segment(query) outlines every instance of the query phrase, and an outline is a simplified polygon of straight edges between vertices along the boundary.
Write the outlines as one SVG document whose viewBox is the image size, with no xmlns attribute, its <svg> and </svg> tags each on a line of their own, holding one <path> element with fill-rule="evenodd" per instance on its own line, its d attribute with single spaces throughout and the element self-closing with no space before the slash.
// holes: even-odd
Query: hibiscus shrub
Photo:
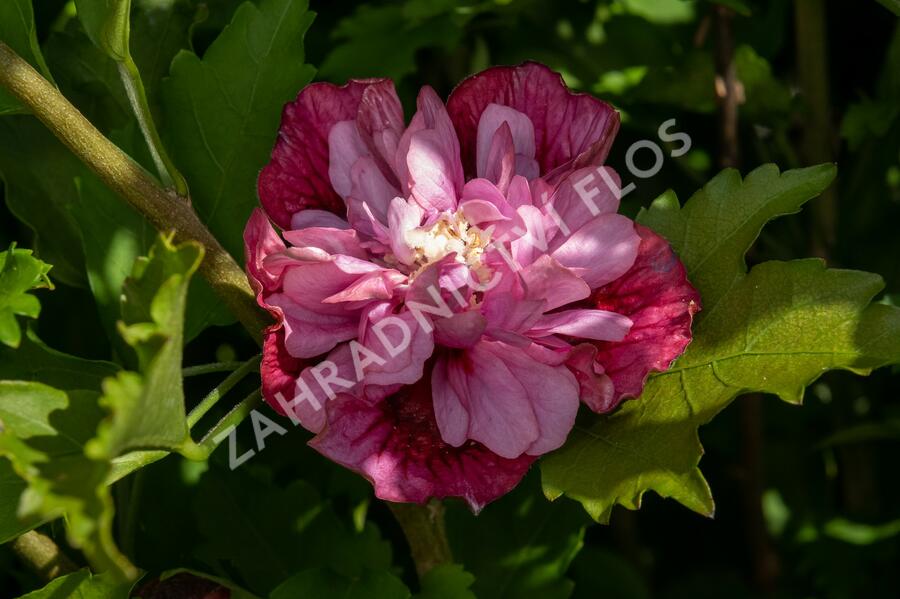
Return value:
<svg viewBox="0 0 900 599">
<path fill-rule="evenodd" d="M 900 313 L 874 270 L 897 285 L 895 219 L 898 184 L 900 37 L 879 24 L 865 60 L 887 56 L 883 74 L 834 71 L 841 84 L 873 89 L 874 99 L 854 103 L 829 88 L 823 3 L 798 1 L 794 21 L 774 2 L 597 1 L 320 3 L 317 21 L 305 1 L 4 0 L 0 8 L 0 172 L 5 183 L 0 276 L 0 516 L 5 596 L 54 597 L 578 597 L 750 593 L 881 595 L 900 582 L 888 565 L 897 553 L 896 485 L 876 491 L 891 456 L 872 453 L 871 441 L 896 438 L 896 406 L 885 400 L 898 383 L 887 371 L 868 382 L 857 377 L 900 362 Z M 701 472 L 700 429 L 742 394 L 741 404 L 704 430 L 712 486 Z M 797 405 L 814 382 L 815 406 L 789 411 L 763 394 Z M 832 105 L 842 110 L 844 146 L 836 149 Z M 666 499 L 636 515 L 648 490 Z M 870 19 L 831 7 L 853 27 Z M 783 40 L 787 26 L 796 26 L 796 48 Z M 838 157 L 853 176 L 836 181 Z M 855 396 L 853 419 L 837 407 Z M 717 519 L 711 487 L 724 493 Z M 795 457 L 813 451 L 816 466 Z"/>
</svg>

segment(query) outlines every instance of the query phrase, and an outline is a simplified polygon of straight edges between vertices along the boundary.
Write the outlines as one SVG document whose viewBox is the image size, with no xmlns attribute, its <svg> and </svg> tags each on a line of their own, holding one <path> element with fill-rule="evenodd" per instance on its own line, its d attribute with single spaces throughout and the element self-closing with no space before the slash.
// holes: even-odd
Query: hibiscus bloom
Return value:
<svg viewBox="0 0 900 599">
<path fill-rule="evenodd" d="M 615 109 L 588 95 L 570 93 L 559 76 L 540 64 L 527 63 L 517 67 L 496 67 L 467 79 L 453 91 L 446 106 L 430 87 L 421 88 L 415 113 L 408 126 L 391 80 L 354 80 L 341 87 L 321 82 L 307 87 L 284 110 L 278 141 L 257 186 L 264 210 L 254 211 L 245 231 L 248 273 L 260 303 L 278 320 L 266 333 L 262 366 L 263 394 L 273 408 L 316 434 L 309 444 L 324 455 L 370 479 L 380 499 L 421 503 L 433 497 L 462 497 L 476 510 L 512 489 L 537 457 L 563 445 L 582 402 L 599 414 L 614 409 L 624 398 L 638 396 L 649 372 L 666 369 L 689 343 L 692 316 L 699 308 L 699 296 L 687 281 L 684 269 L 663 238 L 617 213 L 619 178 L 604 162 L 620 122 Z"/>
</svg>

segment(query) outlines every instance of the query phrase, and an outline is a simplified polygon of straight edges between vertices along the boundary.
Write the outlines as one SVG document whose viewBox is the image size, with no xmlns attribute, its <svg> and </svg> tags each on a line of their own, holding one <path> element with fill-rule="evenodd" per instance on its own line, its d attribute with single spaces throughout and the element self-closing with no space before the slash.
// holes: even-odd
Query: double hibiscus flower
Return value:
<svg viewBox="0 0 900 599">
<path fill-rule="evenodd" d="M 612 410 L 625 398 L 638 396 L 649 372 L 666 369 L 690 342 L 692 318 L 700 299 L 668 244 L 660 236 L 617 213 L 619 178 L 604 163 L 619 125 L 618 113 L 601 100 L 568 91 L 559 75 L 536 63 L 493 68 L 462 81 L 445 104 L 429 86 L 419 91 L 416 113 L 407 126 L 393 83 L 387 79 L 355 80 L 342 87 L 324 83 L 309 85 L 285 108 L 277 143 L 257 185 L 263 208 L 255 210 L 245 230 L 247 269 L 259 301 L 278 321 L 266 331 L 262 368 L 263 394 L 271 406 L 316 434 L 309 444 L 327 457 L 366 476 L 381 499 L 411 503 L 452 496 L 463 498 L 476 510 L 512 489 L 537 457 L 563 445 L 582 402 L 598 414 Z"/>
</svg>

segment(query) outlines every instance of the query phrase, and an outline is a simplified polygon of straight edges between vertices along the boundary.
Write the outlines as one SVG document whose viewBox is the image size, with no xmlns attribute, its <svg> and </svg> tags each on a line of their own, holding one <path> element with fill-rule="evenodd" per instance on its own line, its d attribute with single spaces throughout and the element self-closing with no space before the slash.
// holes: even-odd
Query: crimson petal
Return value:
<svg viewBox="0 0 900 599">
<path fill-rule="evenodd" d="M 455 88 L 448 99 L 447 108 L 459 136 L 464 168 L 469 176 L 475 176 L 478 123 L 485 109 L 492 103 L 510 107 L 528 116 L 534 127 L 536 156 L 543 177 L 558 167 L 565 171 L 584 166 L 601 164 L 605 160 L 619 126 L 619 115 L 610 105 L 589 95 L 570 92 L 559 74 L 539 63 L 527 62 L 517 66 L 493 67 L 466 79 Z"/>
<path fill-rule="evenodd" d="M 684 267 L 665 239 L 643 226 L 636 224 L 635 229 L 641 239 L 636 259 L 631 269 L 618 279 L 598 289 L 592 294 L 590 302 L 595 308 L 612 311 L 630 318 L 634 324 L 623 341 L 594 343 L 598 349 L 596 359 L 615 386 L 615 391 L 608 404 L 600 407 L 603 412 L 613 410 L 624 398 L 639 396 L 650 371 L 665 371 L 688 345 L 692 339 L 691 326 L 693 317 L 701 308 L 699 292 L 689 283 Z"/>
<path fill-rule="evenodd" d="M 347 395 L 341 395 L 327 404 L 327 427 L 310 442 L 311 446 L 330 459 L 361 474 L 372 482 L 377 497 L 388 501 L 424 503 L 432 498 L 461 497 L 476 513 L 488 503 L 507 493 L 517 485 L 536 458 L 526 454 L 514 459 L 501 458 L 477 442 L 468 442 L 457 449 L 442 440 L 435 419 L 432 403 L 430 377 L 426 376 L 417 383 L 374 405 Z"/>
<path fill-rule="evenodd" d="M 364 92 L 372 86 L 389 86 L 393 90 L 393 83 L 387 79 L 352 80 L 342 87 L 327 83 L 316 83 L 303 88 L 295 101 L 285 105 L 277 140 L 269 164 L 262 170 L 258 182 L 258 191 L 261 202 L 269 216 L 283 229 L 290 229 L 292 214 L 310 208 L 327 210 L 343 215 L 345 211 L 343 201 L 333 189 L 328 174 L 329 159 L 328 138 L 332 126 L 341 121 L 356 120 Z"/>
</svg>

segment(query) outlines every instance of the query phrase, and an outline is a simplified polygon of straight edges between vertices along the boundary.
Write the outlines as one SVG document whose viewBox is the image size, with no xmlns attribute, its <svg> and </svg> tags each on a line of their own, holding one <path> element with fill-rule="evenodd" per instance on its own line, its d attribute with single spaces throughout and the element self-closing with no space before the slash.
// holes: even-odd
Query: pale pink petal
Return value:
<svg viewBox="0 0 900 599">
<path fill-rule="evenodd" d="M 398 146 L 398 160 L 403 158 L 408 169 L 409 188 L 416 201 L 428 211 L 453 210 L 456 206 L 457 199 L 463 188 L 464 180 L 460 158 L 457 134 L 442 102 L 432 88 L 426 86 L 421 89 L 417 101 L 418 111 Z M 399 173 L 402 188 L 405 173 Z"/>
<path fill-rule="evenodd" d="M 435 342 L 444 347 L 461 348 L 469 348 L 476 344 L 486 330 L 487 320 L 478 310 L 469 310 L 457 313 L 450 317 L 433 319 L 435 330 L 434 334 Z"/>
<path fill-rule="evenodd" d="M 338 229 L 323 227 L 310 227 L 302 229 L 283 232 L 284 238 L 294 246 L 299 247 L 313 247 L 318 248 L 330 254 L 341 254 L 361 259 L 368 259 L 368 254 L 361 246 L 356 231 L 347 229 Z"/>
<path fill-rule="evenodd" d="M 354 164 L 362 158 L 371 157 L 370 152 L 361 138 L 355 120 L 340 121 L 334 125 L 329 133 L 328 141 L 329 157 L 329 178 L 335 191 L 345 200 L 350 195 L 353 185 L 351 170 Z"/>
<path fill-rule="evenodd" d="M 495 135 L 502 126 L 508 127 L 512 138 L 514 153 L 517 159 L 521 157 L 527 160 L 533 160 L 535 156 L 535 131 L 530 119 L 524 114 L 512 108 L 493 103 L 488 105 L 482 113 L 478 123 L 476 145 L 477 143 L 477 176 L 488 178 L 489 160 Z M 516 169 L 516 174 L 525 175 Z"/>
<path fill-rule="evenodd" d="M 313 209 L 307 209 L 294 214 L 291 220 L 291 230 L 297 230 L 312 227 L 323 227 L 339 229 L 349 229 L 350 225 L 346 220 L 333 213 L 321 210 Z"/>
<path fill-rule="evenodd" d="M 508 123 L 504 123 L 493 133 L 483 170 L 483 177 L 492 182 L 503 192 L 507 190 L 510 182 L 516 171 L 516 153 L 511 129 Z"/>
<path fill-rule="evenodd" d="M 407 241 L 406 236 L 407 232 L 420 226 L 424 212 L 419 206 L 402 198 L 398 197 L 393 199 L 388 212 L 388 229 L 390 237 L 390 244 L 392 252 L 401 263 L 409 265 L 415 261 L 415 249 Z"/>
<path fill-rule="evenodd" d="M 351 170 L 352 190 L 346 200 L 348 222 L 359 232 L 370 237 L 377 238 L 377 225 L 387 226 L 387 212 L 393 198 L 398 196 L 399 192 L 386 178 L 375 162 L 370 156 L 359 160 L 354 164 Z"/>
<path fill-rule="evenodd" d="M 570 235 L 589 223 L 598 215 L 618 212 L 619 202 L 612 185 L 616 185 L 616 190 L 620 184 L 619 176 L 610 167 L 592 167 L 575 171 L 559 184 L 543 208 L 559 225 L 559 236 Z M 608 185 L 604 176 L 613 182 Z"/>
<path fill-rule="evenodd" d="M 268 303 L 281 309 L 284 316 L 283 323 L 286 349 L 293 357 L 306 359 L 321 355 L 331 350 L 339 343 L 356 337 L 358 329 L 359 315 L 351 312 L 341 311 L 337 312 L 311 309 L 296 302 L 289 296 L 283 293 L 275 293 L 266 298 Z"/>
<path fill-rule="evenodd" d="M 615 280 L 626 272 L 634 264 L 641 238 L 635 233 L 633 221 L 619 214 L 604 214 L 594 218 L 569 237 L 558 236 L 554 243 L 563 242 L 555 247 L 551 244 L 551 256 L 561 264 L 570 269 L 584 280 L 592 289 Z"/>
<path fill-rule="evenodd" d="M 361 324 L 363 331 L 360 337 L 360 343 L 380 357 L 384 363 L 371 365 L 366 369 L 364 384 L 384 386 L 403 384 L 411 384 L 422 378 L 425 363 L 434 351 L 433 331 L 425 331 L 411 312 L 393 313 L 393 305 L 387 302 L 372 305 L 365 311 Z"/>
<path fill-rule="evenodd" d="M 546 311 L 551 310 L 587 298 L 590 294 L 590 288 L 581 278 L 549 256 L 545 255 L 539 258 L 532 264 L 522 270 L 521 275 L 527 298 L 542 299 L 546 302 Z"/>
<path fill-rule="evenodd" d="M 405 128 L 403 109 L 392 81 L 386 80 L 382 83 L 368 87 L 362 95 L 357 118 L 357 124 L 363 140 L 388 180 L 393 186 L 398 183 L 395 171 L 395 159 L 400 138 Z"/>
<path fill-rule="evenodd" d="M 514 458 L 528 452 L 536 456 L 561 446 L 573 425 L 578 403 L 578 386 L 574 376 L 563 366 L 553 367 L 536 360 L 520 349 L 499 342 L 481 341 L 470 349 L 456 356 L 448 357 L 442 379 L 433 379 L 432 390 L 434 397 L 436 419 L 444 440 L 452 444 L 460 444 L 467 439 L 481 443 L 500 456 Z M 464 409 L 468 415 L 466 435 L 461 439 L 458 413 Z M 439 385 L 434 382 L 445 382 L 449 384 Z"/>
<path fill-rule="evenodd" d="M 632 324 L 631 320 L 624 316 L 606 310 L 572 309 L 545 315 L 540 318 L 528 332 L 528 336 L 539 337 L 550 335 L 564 335 L 577 338 L 610 341 L 621 341 L 627 334 Z"/>
</svg>

